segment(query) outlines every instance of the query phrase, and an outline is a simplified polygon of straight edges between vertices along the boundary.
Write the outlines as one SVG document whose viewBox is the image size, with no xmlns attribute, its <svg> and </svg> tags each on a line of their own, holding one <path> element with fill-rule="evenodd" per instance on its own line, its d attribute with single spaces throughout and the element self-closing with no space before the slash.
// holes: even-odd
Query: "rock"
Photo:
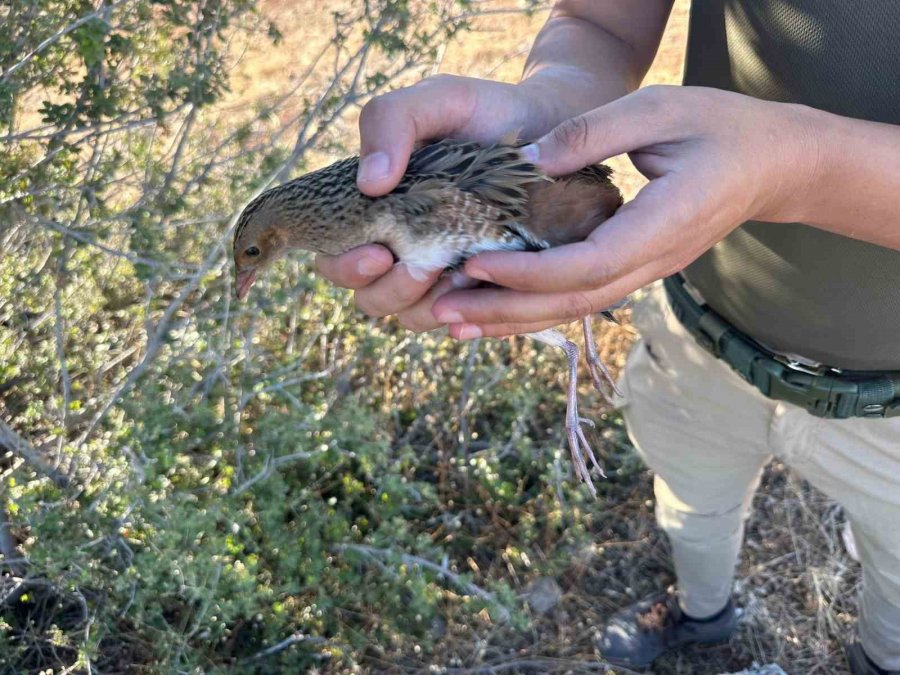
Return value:
<svg viewBox="0 0 900 675">
<path fill-rule="evenodd" d="M 553 578 L 547 577 L 541 577 L 532 582 L 528 587 L 526 591 L 526 596 L 528 603 L 532 610 L 541 615 L 545 614 L 558 604 L 562 596 L 562 590 L 558 584 Z"/>
</svg>

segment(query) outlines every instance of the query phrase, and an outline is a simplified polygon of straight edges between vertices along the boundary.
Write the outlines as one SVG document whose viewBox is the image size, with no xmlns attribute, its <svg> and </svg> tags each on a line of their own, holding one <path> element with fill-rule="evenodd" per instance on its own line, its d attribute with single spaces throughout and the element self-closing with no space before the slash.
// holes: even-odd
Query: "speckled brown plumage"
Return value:
<svg viewBox="0 0 900 675">
<path fill-rule="evenodd" d="M 297 248 L 335 255 L 369 242 L 383 242 L 402 262 L 425 271 L 455 265 L 479 251 L 539 249 L 582 240 L 621 204 L 620 192 L 611 184 L 609 168 L 596 166 L 559 179 L 551 179 L 522 159 L 516 146 L 482 146 L 476 143 L 446 140 L 415 150 L 400 185 L 387 196 L 372 198 L 361 194 L 355 184 L 358 158 L 343 160 L 263 193 L 246 208 L 235 231 L 235 261 L 237 269 L 260 271 L 291 248 Z M 245 252 L 255 247 L 260 254 L 248 257 Z"/>
<path fill-rule="evenodd" d="M 374 199 L 356 189 L 357 158 L 345 159 L 265 192 L 247 206 L 240 218 L 233 238 L 237 295 L 243 299 L 259 273 L 292 248 L 336 255 L 366 243 L 382 243 L 416 275 L 456 266 L 478 252 L 493 250 L 537 250 L 583 240 L 622 204 L 621 192 L 610 181 L 611 171 L 600 164 L 560 178 L 550 178 L 522 157 L 518 146 L 501 144 L 485 146 L 472 142 L 445 140 L 414 150 L 406 172 L 394 192 Z M 556 331 L 541 331 L 530 336 L 563 349 L 568 356 L 571 376 L 566 428 L 577 474 L 594 490 L 585 461 L 585 455 L 598 467 L 580 426 L 574 387 L 578 348 Z M 594 382 L 600 389 L 601 376 L 612 382 L 597 356 L 587 319 L 585 325 L 588 362 Z"/>
</svg>

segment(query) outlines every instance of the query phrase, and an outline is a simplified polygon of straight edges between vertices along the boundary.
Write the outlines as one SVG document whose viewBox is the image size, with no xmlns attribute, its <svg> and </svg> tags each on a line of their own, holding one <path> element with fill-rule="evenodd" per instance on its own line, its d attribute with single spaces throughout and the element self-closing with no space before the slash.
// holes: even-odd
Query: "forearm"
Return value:
<svg viewBox="0 0 900 675">
<path fill-rule="evenodd" d="M 806 144 L 809 150 L 811 168 L 806 188 L 801 190 L 797 205 L 798 211 L 792 219 L 843 235 L 900 250 L 900 126 L 853 119 L 810 109 L 803 109 L 801 114 L 805 116 Z"/>
<path fill-rule="evenodd" d="M 549 19 L 537 37 L 527 62 L 520 87 L 540 109 L 531 117 L 534 121 L 531 128 L 523 129 L 523 137 L 533 137 L 541 135 L 564 120 L 620 97 L 637 88 L 653 61 L 672 5 L 672 0 L 633 0 L 624 4 L 618 0 L 573 0 L 557 2 Z"/>
</svg>

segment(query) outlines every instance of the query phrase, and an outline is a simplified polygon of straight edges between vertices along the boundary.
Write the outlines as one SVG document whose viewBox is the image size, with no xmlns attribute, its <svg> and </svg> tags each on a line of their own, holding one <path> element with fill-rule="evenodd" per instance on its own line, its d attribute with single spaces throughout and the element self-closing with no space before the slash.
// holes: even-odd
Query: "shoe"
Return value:
<svg viewBox="0 0 900 675">
<path fill-rule="evenodd" d="M 896 670 L 887 671 L 876 664 L 869 658 L 858 639 L 846 647 L 846 655 L 851 675 L 900 675 L 900 671 Z"/>
<path fill-rule="evenodd" d="M 634 668 L 646 667 L 663 653 L 691 644 L 710 644 L 725 641 L 734 633 L 737 625 L 737 613 L 732 600 L 714 616 L 701 620 L 693 619 L 684 613 L 679 604 L 676 592 L 671 589 L 664 594 L 630 605 L 613 615 L 596 643 L 603 658 L 611 665 Z"/>
</svg>

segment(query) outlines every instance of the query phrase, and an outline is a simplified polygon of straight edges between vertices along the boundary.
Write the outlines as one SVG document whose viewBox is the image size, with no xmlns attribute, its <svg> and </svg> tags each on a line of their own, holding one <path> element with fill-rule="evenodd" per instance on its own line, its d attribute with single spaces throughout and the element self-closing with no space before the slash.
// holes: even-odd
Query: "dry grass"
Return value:
<svg viewBox="0 0 900 675">
<path fill-rule="evenodd" d="M 659 675 L 716 675 L 743 670 L 754 664 L 778 663 L 790 675 L 842 675 L 846 670 L 839 639 L 849 637 L 859 577 L 857 565 L 849 559 L 839 544 L 842 519 L 840 508 L 777 463 L 768 469 L 750 521 L 736 589 L 737 603 L 744 611 L 738 632 L 730 642 L 719 646 L 691 648 L 658 660 L 650 672 Z M 512 634 L 486 625 L 472 631 L 472 643 L 447 642 L 445 663 L 457 655 L 481 649 L 479 666 L 457 672 L 630 672 L 602 668 L 592 643 L 597 631 L 609 615 L 626 604 L 656 592 L 674 582 L 667 542 L 655 527 L 649 472 L 642 470 L 612 478 L 618 496 L 610 496 L 596 519 L 597 545 L 574 553 L 569 564 L 555 577 L 563 592 L 559 604 L 543 616 L 534 615 L 531 630 Z"/>
<path fill-rule="evenodd" d="M 843 518 L 840 508 L 777 463 L 768 469 L 749 526 L 736 594 L 745 614 L 738 635 L 727 645 L 685 651 L 661 660 L 652 671 L 661 675 L 703 675 L 741 670 L 754 662 L 777 662 L 791 674 L 839 674 L 845 672 L 840 639 L 849 635 L 855 609 L 855 593 L 859 579 L 858 567 L 842 550 L 839 534 Z M 488 623 L 450 631 L 439 653 L 441 664 L 482 664 L 471 670 L 460 668 L 457 672 L 602 672 L 592 644 L 593 633 L 615 609 L 674 582 L 666 541 L 654 527 L 650 473 L 632 461 L 633 472 L 614 477 L 616 497 L 599 507 L 596 547 L 576 553 L 557 578 L 563 593 L 560 603 L 545 616 L 535 616 L 530 630 L 517 632 Z M 262 9 L 286 34 L 282 46 L 265 54 L 254 53 L 242 61 L 230 105 L 245 106 L 283 93 L 283 84 L 312 65 L 312 58 L 329 34 L 328 3 L 321 0 L 263 0 Z M 478 30 L 447 49 L 439 67 L 443 71 L 514 81 L 520 74 L 528 47 L 544 17 L 500 14 L 479 21 Z M 675 84 L 681 79 L 688 1 L 678 1 L 648 82 Z M 601 344 L 603 355 L 614 368 L 620 368 L 634 335 L 627 325 L 605 330 Z M 613 159 L 626 194 L 633 195 L 644 182 L 623 158 Z M 393 670 L 400 665 L 372 661 L 373 670 Z"/>
</svg>

